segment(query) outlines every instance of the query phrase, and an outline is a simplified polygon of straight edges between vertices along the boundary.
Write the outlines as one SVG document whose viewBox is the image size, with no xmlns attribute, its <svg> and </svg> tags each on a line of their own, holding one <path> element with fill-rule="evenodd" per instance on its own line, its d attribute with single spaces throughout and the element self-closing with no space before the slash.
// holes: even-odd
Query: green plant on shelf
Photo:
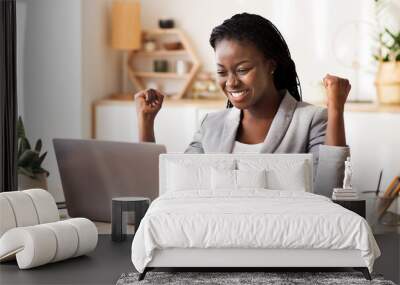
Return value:
<svg viewBox="0 0 400 285">
<path fill-rule="evenodd" d="M 393 7 L 389 7 L 390 4 L 388 0 L 375 0 L 376 10 L 376 19 L 378 23 L 379 32 L 378 37 L 378 52 L 373 57 L 378 61 L 388 62 L 400 61 L 400 29 L 395 31 L 396 28 L 392 27 L 388 28 L 385 23 L 381 23 L 386 19 L 392 17 L 386 12 L 389 10 L 393 10 Z"/>
<path fill-rule="evenodd" d="M 381 45 L 380 54 L 378 55 L 374 55 L 374 58 L 379 61 L 389 62 L 390 61 L 400 61 L 400 30 L 397 34 L 397 35 L 391 32 L 386 28 L 385 27 L 385 32 L 380 34 L 379 36 Z M 391 42 L 385 41 L 382 39 L 389 36 L 391 38 Z"/>
<path fill-rule="evenodd" d="M 24 125 L 21 117 L 19 117 L 17 123 L 17 141 L 18 145 L 17 156 L 17 160 L 18 174 L 25 175 L 33 179 L 37 179 L 39 174 L 45 173 L 49 177 L 49 172 L 41 166 L 47 154 L 47 152 L 40 154 L 42 147 L 42 143 L 41 139 L 37 139 L 34 149 L 32 149 L 28 139 L 26 136 Z"/>
</svg>

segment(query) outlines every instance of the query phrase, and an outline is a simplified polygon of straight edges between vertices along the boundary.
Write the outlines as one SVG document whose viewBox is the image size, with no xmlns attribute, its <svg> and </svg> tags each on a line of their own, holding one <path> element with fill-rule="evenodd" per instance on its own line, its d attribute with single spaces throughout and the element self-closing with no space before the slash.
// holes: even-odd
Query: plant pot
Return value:
<svg viewBox="0 0 400 285">
<path fill-rule="evenodd" d="M 34 179 L 28 176 L 20 174 L 18 174 L 18 190 L 23 190 L 35 188 L 38 188 L 47 190 L 47 178 L 46 173 L 36 174 L 37 177 Z"/>
<path fill-rule="evenodd" d="M 386 104 L 400 104 L 400 62 L 380 62 L 377 74 L 375 83 L 377 90 L 378 99 L 379 103 Z"/>
</svg>

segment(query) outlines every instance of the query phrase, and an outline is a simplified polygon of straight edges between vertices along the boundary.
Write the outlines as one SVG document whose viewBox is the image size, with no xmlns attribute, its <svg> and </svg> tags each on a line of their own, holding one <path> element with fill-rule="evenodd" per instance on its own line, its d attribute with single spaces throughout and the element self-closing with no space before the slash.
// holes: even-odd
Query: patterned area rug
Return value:
<svg viewBox="0 0 400 285">
<path fill-rule="evenodd" d="M 138 281 L 139 273 L 132 273 L 122 274 L 116 285 L 153 284 L 161 285 L 168 284 L 175 285 L 196 284 L 231 285 L 235 284 L 240 285 L 252 284 L 285 285 L 310 284 L 339 285 L 377 284 L 382 285 L 396 285 L 391 281 L 384 280 L 382 276 L 372 275 L 373 281 L 366 280 L 360 272 L 148 272 L 144 280 Z"/>
</svg>

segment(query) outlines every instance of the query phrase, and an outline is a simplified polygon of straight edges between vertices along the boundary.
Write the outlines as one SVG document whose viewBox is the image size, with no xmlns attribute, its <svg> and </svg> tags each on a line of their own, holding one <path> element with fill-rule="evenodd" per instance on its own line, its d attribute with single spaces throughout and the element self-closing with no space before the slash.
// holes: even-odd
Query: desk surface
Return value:
<svg viewBox="0 0 400 285">
<path fill-rule="evenodd" d="M 385 113 L 400 113 L 400 104 L 384 105 L 386 104 L 379 104 L 375 102 L 346 102 L 345 111 L 350 112 L 362 112 Z M 222 95 L 216 99 L 194 99 L 186 98 L 177 100 L 166 98 L 164 101 L 164 105 L 169 106 L 190 106 L 206 108 L 225 108 L 226 104 L 226 99 L 224 95 Z M 94 104 L 95 106 L 102 105 L 127 105 L 134 104 L 133 95 L 131 94 L 124 94 L 126 95 L 112 96 L 95 101 Z M 308 102 L 315 105 L 326 107 L 326 102 Z"/>
<path fill-rule="evenodd" d="M 4 263 L 0 264 L 0 283 L 3 285 L 10 284 L 14 285 L 19 284 L 115 284 L 122 273 L 134 271 L 130 256 L 130 250 L 133 236 L 129 236 L 124 242 L 111 242 L 111 235 L 99 235 L 98 245 L 95 250 L 86 256 L 82 256 L 75 258 L 27 270 L 19 270 L 16 261 Z"/>
</svg>

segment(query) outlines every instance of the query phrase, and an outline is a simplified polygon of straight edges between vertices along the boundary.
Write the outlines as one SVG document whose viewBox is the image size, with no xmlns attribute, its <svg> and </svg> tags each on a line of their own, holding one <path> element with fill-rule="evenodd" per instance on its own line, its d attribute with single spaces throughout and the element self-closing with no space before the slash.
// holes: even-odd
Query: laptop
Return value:
<svg viewBox="0 0 400 285">
<path fill-rule="evenodd" d="M 112 198 L 130 196 L 147 197 L 152 200 L 158 196 L 159 166 L 159 155 L 166 152 L 165 146 L 152 143 L 133 143 L 75 139 L 53 139 L 54 148 L 69 216 L 74 217 L 84 217 L 96 221 L 111 222 L 111 206 Z"/>
</svg>

